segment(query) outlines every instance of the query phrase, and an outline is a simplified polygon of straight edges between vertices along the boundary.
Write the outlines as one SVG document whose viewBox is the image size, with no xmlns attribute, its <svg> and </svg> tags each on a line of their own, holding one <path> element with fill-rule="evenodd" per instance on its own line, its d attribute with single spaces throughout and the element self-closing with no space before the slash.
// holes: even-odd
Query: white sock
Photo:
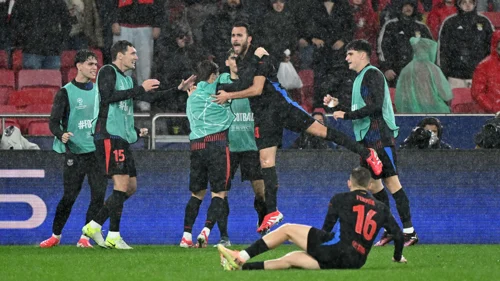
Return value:
<svg viewBox="0 0 500 281">
<path fill-rule="evenodd" d="M 249 254 L 244 250 L 240 251 L 239 254 L 240 256 L 245 262 L 249 260 L 250 258 Z"/>
<path fill-rule="evenodd" d="M 81 235 L 80 239 L 82 239 L 89 240 L 90 238 L 85 235 Z"/>
<path fill-rule="evenodd" d="M 53 234 L 51 235 L 59 240 L 61 240 L 62 235 L 57 235 Z"/>
<path fill-rule="evenodd" d="M 187 232 L 184 232 L 183 234 L 183 238 L 184 238 L 189 241 L 192 241 L 192 234 Z"/>
<path fill-rule="evenodd" d="M 210 229 L 206 227 L 204 227 L 202 231 L 203 232 L 205 232 L 207 237 L 210 235 Z"/>
<path fill-rule="evenodd" d="M 404 234 L 410 234 L 414 232 L 414 228 L 412 227 L 408 228 L 404 228 L 403 231 Z"/>
<path fill-rule="evenodd" d="M 94 221 L 93 219 L 90 223 L 89 222 L 91 228 L 102 228 L 102 226 Z"/>
<path fill-rule="evenodd" d="M 118 238 L 120 237 L 120 233 L 119 232 L 109 231 L 107 235 L 107 238 L 112 238 L 110 239 Z"/>
</svg>

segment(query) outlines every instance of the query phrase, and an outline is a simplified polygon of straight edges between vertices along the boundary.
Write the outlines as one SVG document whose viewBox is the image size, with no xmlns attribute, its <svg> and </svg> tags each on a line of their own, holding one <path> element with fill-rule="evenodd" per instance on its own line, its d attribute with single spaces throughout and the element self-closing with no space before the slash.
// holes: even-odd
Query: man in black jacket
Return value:
<svg viewBox="0 0 500 281">
<path fill-rule="evenodd" d="M 442 24 L 439 34 L 439 41 L 438 64 L 450 83 L 451 88 L 461 88 L 466 87 L 470 88 L 472 81 L 473 72 L 477 65 L 489 54 L 491 37 L 494 29 L 488 18 L 480 14 L 476 10 L 476 0 L 460 0 L 456 2 L 458 9 L 457 13 L 447 18 Z"/>
</svg>

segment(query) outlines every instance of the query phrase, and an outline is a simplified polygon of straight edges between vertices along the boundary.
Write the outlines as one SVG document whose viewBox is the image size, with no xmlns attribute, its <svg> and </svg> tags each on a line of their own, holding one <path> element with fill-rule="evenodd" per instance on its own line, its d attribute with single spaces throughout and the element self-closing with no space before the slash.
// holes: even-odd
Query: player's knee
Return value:
<svg viewBox="0 0 500 281">
<path fill-rule="evenodd" d="M 260 158 L 261 167 L 264 168 L 270 168 L 275 166 L 275 159 L 267 158 Z"/>
</svg>

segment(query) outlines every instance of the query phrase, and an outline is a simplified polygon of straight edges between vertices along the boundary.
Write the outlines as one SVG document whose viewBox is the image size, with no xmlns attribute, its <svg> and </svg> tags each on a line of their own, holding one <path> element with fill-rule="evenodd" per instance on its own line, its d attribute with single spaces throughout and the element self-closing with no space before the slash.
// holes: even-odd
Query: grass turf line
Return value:
<svg viewBox="0 0 500 281">
<path fill-rule="evenodd" d="M 365 266 L 359 270 L 339 270 L 309 271 L 303 270 L 224 272 L 220 266 L 218 254 L 215 248 L 197 249 L 183 249 L 177 246 L 134 246 L 134 250 L 126 251 L 99 249 L 83 249 L 72 246 L 60 246 L 50 249 L 43 249 L 32 246 L 0 246 L 0 277 L 1 281 L 16 280 L 195 280 L 239 281 L 284 280 L 298 281 L 329 280 L 355 281 L 380 280 L 499 280 L 500 272 L 500 245 L 419 245 L 405 249 L 404 256 L 409 260 L 408 264 L 398 264 L 391 261 L 394 247 L 390 246 L 373 248 Z M 290 251 L 297 250 L 296 246 L 286 245 L 259 256 L 256 260 L 277 258 Z M 240 249 L 245 247 L 240 245 L 231 248 Z"/>
</svg>

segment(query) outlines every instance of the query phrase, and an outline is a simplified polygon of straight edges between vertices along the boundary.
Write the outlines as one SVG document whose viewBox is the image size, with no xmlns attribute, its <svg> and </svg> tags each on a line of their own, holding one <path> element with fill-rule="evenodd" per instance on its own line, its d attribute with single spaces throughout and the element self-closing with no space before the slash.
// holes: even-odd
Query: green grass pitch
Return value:
<svg viewBox="0 0 500 281">
<path fill-rule="evenodd" d="M 212 247 L 204 249 L 183 249 L 176 246 L 135 246 L 134 250 L 124 251 L 101 249 L 81 249 L 74 246 L 60 246 L 50 249 L 43 249 L 33 246 L 0 246 L 0 281 L 15 280 L 117 280 L 121 281 L 132 280 L 183 280 L 198 281 L 202 280 L 231 281 L 249 280 L 253 281 L 270 280 L 276 281 L 281 280 L 294 281 L 339 280 L 343 281 L 356 280 L 364 281 L 377 280 L 422 280 L 426 281 L 447 280 L 500 280 L 500 245 L 418 245 L 405 249 L 404 255 L 408 260 L 408 264 L 398 264 L 391 261 L 393 249 L 391 245 L 385 247 L 373 248 L 365 266 L 359 270 L 335 270 L 313 271 L 300 270 L 262 271 L 242 271 L 224 272 L 219 264 L 219 257 L 216 249 Z M 285 245 L 259 256 L 256 260 L 277 258 L 298 248 L 291 245 Z M 234 249 L 240 249 L 244 246 L 235 246 Z"/>
</svg>

